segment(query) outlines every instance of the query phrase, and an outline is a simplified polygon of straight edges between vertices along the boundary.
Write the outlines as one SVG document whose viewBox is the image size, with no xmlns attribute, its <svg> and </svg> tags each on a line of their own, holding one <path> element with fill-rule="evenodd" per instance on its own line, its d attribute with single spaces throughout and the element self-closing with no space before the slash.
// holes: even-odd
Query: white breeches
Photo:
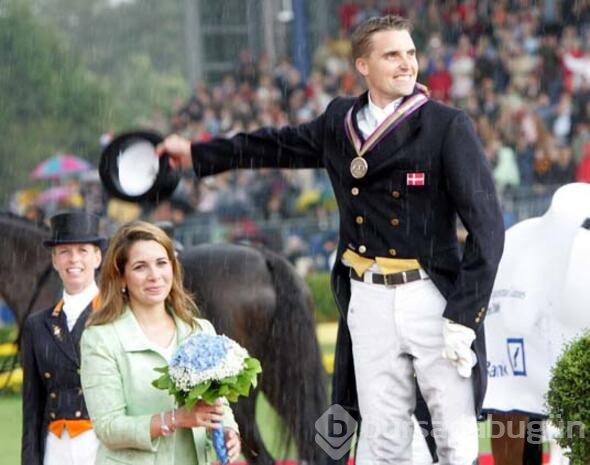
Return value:
<svg viewBox="0 0 590 465">
<path fill-rule="evenodd" d="M 44 459 L 43 465 L 94 465 L 99 444 L 99 441 L 93 429 L 71 438 L 66 430 L 64 430 L 62 436 L 58 437 L 51 433 L 47 434 Z"/>
<path fill-rule="evenodd" d="M 351 280 L 351 297 L 347 320 L 351 336 L 359 405 L 362 421 L 356 465 L 412 465 L 413 414 L 416 400 L 415 384 L 416 378 L 432 417 L 433 434 L 437 444 L 440 465 L 472 465 L 478 455 L 478 429 L 475 414 L 471 379 L 460 377 L 455 367 L 442 357 L 443 341 L 443 313 L 446 301 L 429 278 L 394 287 L 390 287 Z"/>
</svg>

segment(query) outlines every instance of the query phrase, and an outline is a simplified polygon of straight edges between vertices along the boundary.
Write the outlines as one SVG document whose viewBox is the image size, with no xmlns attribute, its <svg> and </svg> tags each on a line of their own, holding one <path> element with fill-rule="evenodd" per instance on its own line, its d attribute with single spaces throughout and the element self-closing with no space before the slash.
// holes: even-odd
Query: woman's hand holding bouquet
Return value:
<svg viewBox="0 0 590 465">
<path fill-rule="evenodd" d="M 224 411 L 220 398 L 235 402 L 240 395 L 247 396 L 251 388 L 257 385 L 257 375 L 262 371 L 258 360 L 249 356 L 246 350 L 236 342 L 224 336 L 199 333 L 189 338 L 178 347 L 168 366 L 155 370 L 163 374 L 152 383 L 157 388 L 166 390 L 173 395 L 181 408 L 176 411 L 175 423 L 177 427 L 208 427 L 211 432 L 213 446 L 222 464 L 235 459 L 240 451 L 239 438 L 236 431 L 228 429 L 224 431 L 222 426 Z"/>
</svg>

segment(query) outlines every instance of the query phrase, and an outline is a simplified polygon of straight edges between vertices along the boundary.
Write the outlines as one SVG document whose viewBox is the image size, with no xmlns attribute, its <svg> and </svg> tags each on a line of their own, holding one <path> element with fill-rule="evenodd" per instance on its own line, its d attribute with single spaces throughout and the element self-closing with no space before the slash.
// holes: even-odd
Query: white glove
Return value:
<svg viewBox="0 0 590 465">
<path fill-rule="evenodd" d="M 472 368 L 476 364 L 477 360 L 475 353 L 471 350 L 471 346 L 476 336 L 474 331 L 470 328 L 447 319 L 445 319 L 443 330 L 444 346 L 442 354 L 443 358 L 447 359 L 457 368 L 459 375 L 466 378 L 470 377 Z"/>
</svg>

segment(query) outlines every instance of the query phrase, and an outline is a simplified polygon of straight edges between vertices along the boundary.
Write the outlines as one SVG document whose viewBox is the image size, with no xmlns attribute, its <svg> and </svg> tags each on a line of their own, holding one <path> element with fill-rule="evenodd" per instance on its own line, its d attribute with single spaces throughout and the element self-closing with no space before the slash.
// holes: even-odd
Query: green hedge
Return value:
<svg viewBox="0 0 590 465">
<path fill-rule="evenodd" d="M 315 307 L 315 317 L 317 322 L 322 322 L 337 321 L 338 319 L 339 313 L 331 291 L 330 282 L 330 274 L 326 272 L 322 273 L 312 273 L 306 277 L 306 281 L 312 293 Z"/>
<path fill-rule="evenodd" d="M 549 391 L 547 397 L 550 417 L 559 429 L 560 436 L 557 440 L 558 444 L 562 447 L 571 449 L 565 455 L 569 457 L 571 465 L 590 465 L 590 333 L 570 344 L 552 369 L 552 375 L 549 385 Z"/>
<path fill-rule="evenodd" d="M 18 330 L 16 325 L 6 325 L 4 326 L 0 326 L 0 344 L 6 343 L 10 343 L 15 342 L 17 336 Z"/>
</svg>

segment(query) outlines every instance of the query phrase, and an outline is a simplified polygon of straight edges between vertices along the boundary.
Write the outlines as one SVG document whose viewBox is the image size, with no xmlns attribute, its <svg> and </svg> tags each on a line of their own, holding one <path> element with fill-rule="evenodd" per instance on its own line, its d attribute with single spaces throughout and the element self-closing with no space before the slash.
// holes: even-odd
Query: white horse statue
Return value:
<svg viewBox="0 0 590 465">
<path fill-rule="evenodd" d="M 584 227 L 590 217 L 590 183 L 572 183 L 559 188 L 554 195 L 549 209 L 543 216 L 519 222 L 507 231 L 505 248 L 494 287 L 486 320 L 486 336 L 489 382 L 483 410 L 497 414 L 520 414 L 540 418 L 548 416 L 545 401 L 552 366 L 563 350 L 563 346 L 590 328 L 590 313 L 586 310 L 590 297 L 590 231 Z M 552 463 L 564 463 L 560 451 L 552 449 Z M 516 459 L 503 462 L 496 459 L 496 463 L 522 463 Z M 520 425 L 514 428 L 513 436 L 518 435 Z M 522 437 L 508 440 L 524 442 Z"/>
</svg>

